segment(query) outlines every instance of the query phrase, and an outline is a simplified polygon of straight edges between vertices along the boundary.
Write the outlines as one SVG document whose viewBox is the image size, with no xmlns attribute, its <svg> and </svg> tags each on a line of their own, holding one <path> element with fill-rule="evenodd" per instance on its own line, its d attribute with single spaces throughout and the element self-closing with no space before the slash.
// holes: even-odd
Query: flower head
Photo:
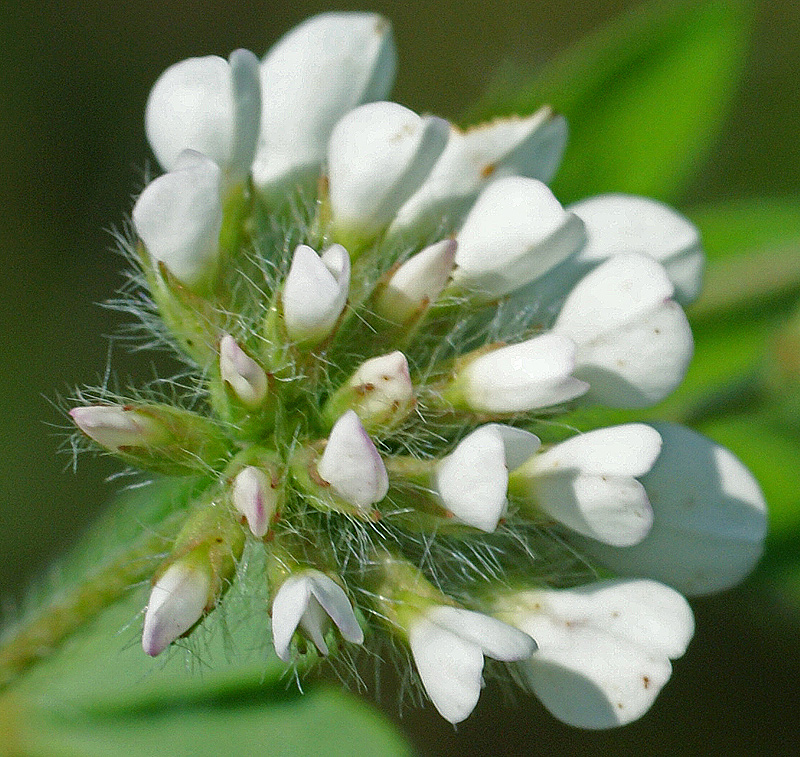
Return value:
<svg viewBox="0 0 800 757">
<path fill-rule="evenodd" d="M 628 723 L 647 710 L 692 636 L 692 615 L 681 594 L 721 590 L 744 578 L 759 556 L 765 530 L 765 503 L 751 475 L 731 453 L 691 431 L 670 425 L 631 423 L 579 432 L 585 414 L 559 415 L 588 407 L 638 408 L 657 404 L 681 382 L 692 354 L 692 333 L 680 305 L 696 295 L 703 261 L 696 230 L 676 212 L 647 199 L 607 194 L 564 208 L 548 187 L 565 147 L 566 123 L 547 106 L 532 115 L 499 119 L 465 130 L 385 100 L 394 76 L 395 55 L 389 23 L 372 13 L 331 13 L 309 19 L 280 40 L 260 63 L 245 51 L 177 63 L 158 80 L 147 105 L 147 133 L 165 172 L 146 186 L 132 210 L 136 239 L 126 252 L 139 263 L 122 307 L 140 315 L 152 342 L 173 347 L 191 375 L 130 397 L 112 397 L 106 388 L 80 394 L 91 399 L 69 413 L 83 436 L 133 467 L 189 478 L 192 506 L 168 514 L 182 525 L 156 574 L 144 618 L 143 649 L 155 656 L 214 612 L 230 587 L 260 571 L 258 586 L 268 587 L 274 649 L 284 663 L 311 644 L 323 655 L 354 654 L 362 644 L 378 645 L 416 668 L 416 678 L 442 716 L 455 724 L 470 715 L 486 676 L 506 666 L 561 720 L 590 729 Z M 337 635 L 349 644 L 328 648 Z"/>
</svg>

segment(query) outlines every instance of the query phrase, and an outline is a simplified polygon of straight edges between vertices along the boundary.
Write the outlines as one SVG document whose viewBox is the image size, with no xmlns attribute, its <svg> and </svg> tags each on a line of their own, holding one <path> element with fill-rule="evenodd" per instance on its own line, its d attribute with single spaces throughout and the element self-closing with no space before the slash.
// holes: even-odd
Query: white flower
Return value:
<svg viewBox="0 0 800 757">
<path fill-rule="evenodd" d="M 641 478 L 654 510 L 654 523 L 647 537 L 637 545 L 619 549 L 596 543 L 585 543 L 586 550 L 621 575 L 648 576 L 668 584 L 689 595 L 699 595 L 721 591 L 737 584 L 753 569 L 761 554 L 767 527 L 766 505 L 758 485 L 751 473 L 730 451 L 692 430 L 672 424 L 654 424 L 663 439 L 662 452 L 651 471 Z"/>
<path fill-rule="evenodd" d="M 522 660 L 531 656 L 536 648 L 536 642 L 526 634 L 500 621 L 480 613 L 448 606 L 438 605 L 429 608 L 415 616 L 408 630 L 409 643 L 420 678 L 434 706 L 445 719 L 454 724 L 463 721 L 472 711 L 477 703 L 482 685 L 483 655 L 506 662 Z"/>
<path fill-rule="evenodd" d="M 139 411 L 118 406 L 106 405 L 89 405 L 91 406 L 76 407 L 69 411 L 69 415 L 82 432 L 102 446 L 112 451 L 119 451 L 129 447 L 146 447 L 159 444 L 168 437 L 167 431 L 158 421 Z"/>
<path fill-rule="evenodd" d="M 675 300 L 684 305 L 695 300 L 700 290 L 704 261 L 699 232 L 691 222 L 671 208 L 657 201 L 647 198 L 621 194 L 605 194 L 583 200 L 568 207 L 584 222 L 587 233 L 587 242 L 576 258 L 576 264 L 596 264 L 616 254 L 635 253 L 651 256 L 663 265 L 675 289 Z"/>
<path fill-rule="evenodd" d="M 666 397 L 683 379 L 693 352 L 693 341 L 690 327 L 683 311 L 672 299 L 673 287 L 662 266 L 648 256 L 625 254 L 610 258 L 580 281 L 567 298 L 552 330 L 570 339 L 578 346 L 575 375 L 591 384 L 585 400 L 613 407 L 647 407 Z"/>
<path fill-rule="evenodd" d="M 540 445 L 539 439 L 534 435 L 521 429 L 498 424 L 487 424 L 478 428 L 462 440 L 451 453 L 439 462 L 435 475 L 435 486 L 445 506 L 457 520 L 487 532 L 494 531 L 507 506 L 508 473 L 530 457 Z"/>
<path fill-rule="evenodd" d="M 347 502 L 363 510 L 383 499 L 388 491 L 388 476 L 383 460 L 355 412 L 349 410 L 339 418 L 329 435 L 325 449 L 317 465 L 317 472 L 322 479 L 329 483 L 338 495 Z"/>
<path fill-rule="evenodd" d="M 453 283 L 485 300 L 492 300 L 519 288 L 540 277 L 580 248 L 585 239 L 582 221 L 574 215 L 565 211 L 547 187 L 540 180 L 510 177 L 492 182 L 477 199 L 457 236 L 456 268 L 453 274 Z"/>
<path fill-rule="evenodd" d="M 333 245 L 320 255 L 307 245 L 300 245 L 296 248 L 281 296 L 286 330 L 291 340 L 301 343 L 315 343 L 321 341 L 330 334 L 345 306 L 349 290 L 350 276 L 350 259 L 346 250 L 340 245 Z"/>
<path fill-rule="evenodd" d="M 670 660 L 683 655 L 694 631 L 693 615 L 687 601 L 672 589 L 650 580 L 608 580 L 564 590 L 532 590 L 503 598 L 508 610 L 497 614 L 537 639 L 538 651 L 518 667 L 528 687 L 555 717 L 573 726 L 592 729 L 603 729 L 623 725 L 639 718 L 648 710 L 671 674 Z"/>
<path fill-rule="evenodd" d="M 643 424 L 627 424 L 598 430 L 576 436 L 532 457 L 512 474 L 512 491 L 576 532 L 615 546 L 626 546 L 640 542 L 651 528 L 653 519 L 651 507 L 643 485 L 637 480 L 651 469 L 661 449 L 661 438 L 654 429 Z"/>
<path fill-rule="evenodd" d="M 393 82 L 396 63 L 396 55 L 389 21 L 373 13 L 326 13 L 308 19 L 290 31 L 271 48 L 261 64 L 262 104 L 261 132 L 253 170 L 254 183 L 269 199 L 278 202 L 301 186 L 316 182 L 318 171 L 325 157 L 328 141 L 335 125 L 346 113 L 361 104 L 386 98 Z"/>
<path fill-rule="evenodd" d="M 492 181 L 514 175 L 549 181 L 558 167 L 566 142 L 566 123 L 563 117 L 554 115 L 550 107 L 545 107 L 530 116 L 499 118 L 463 131 L 452 125 L 446 148 L 421 187 L 399 210 L 388 232 L 406 237 L 424 238 L 435 231 L 455 229 L 481 191 Z"/>
<path fill-rule="evenodd" d="M 444 289 L 448 282 L 453 269 L 457 244 L 454 240 L 446 239 L 428 246 L 408 259 L 394 271 L 385 286 L 380 291 L 374 302 L 375 311 L 394 324 L 403 324 L 413 317 L 423 312 L 424 308 L 435 301 Z"/>
<path fill-rule="evenodd" d="M 142 638 L 143 651 L 150 656 L 157 656 L 171 643 L 192 627 L 202 616 L 206 610 L 210 600 L 211 586 L 211 573 L 187 561 L 180 561 L 171 565 L 157 581 L 153 587 L 146 608 Z"/>
<path fill-rule="evenodd" d="M 309 569 L 292 575 L 282 584 L 274 599 L 272 607 L 272 629 L 274 649 L 279 658 L 285 662 L 290 662 L 290 642 L 298 627 L 304 631 L 322 654 L 327 656 L 328 650 L 324 637 L 329 617 L 337 627 L 345 640 L 357 644 L 363 643 L 364 636 L 345 592 L 334 580 L 320 571 Z"/>
<path fill-rule="evenodd" d="M 257 409 L 263 402 L 266 397 L 268 386 L 267 376 L 263 368 L 244 351 L 229 334 L 224 334 L 220 342 L 220 372 L 222 380 L 229 386 L 239 400 L 250 409 Z"/>
<path fill-rule="evenodd" d="M 376 236 L 387 227 L 402 204 L 420 185 L 445 147 L 449 126 L 446 121 L 432 116 L 421 117 L 409 109 L 392 102 L 375 102 L 356 108 L 341 119 L 332 132 L 328 148 L 329 193 L 334 227 L 339 237 L 367 240 Z"/>
<path fill-rule="evenodd" d="M 565 402 L 587 392 L 588 384 L 571 376 L 575 366 L 575 345 L 569 340 L 557 334 L 545 334 L 521 343 L 497 349 L 479 357 L 468 364 L 456 378 L 456 386 L 461 395 L 461 399 L 469 408 L 480 412 L 507 413 L 549 407 Z"/>
<path fill-rule="evenodd" d="M 193 58 L 174 64 L 161 75 L 152 89 L 147 102 L 145 122 L 148 139 L 159 162 L 166 171 L 176 169 L 181 152 L 188 149 L 202 153 L 219 165 L 230 184 L 241 182 L 248 176 L 253 161 L 260 124 L 261 96 L 258 58 L 246 49 L 232 52 L 228 62 L 217 56 Z"/>
<path fill-rule="evenodd" d="M 271 519 L 276 512 L 278 501 L 278 493 L 276 487 L 265 472 L 256 466 L 247 466 L 238 473 L 234 478 L 231 490 L 231 501 L 237 511 L 246 518 L 248 526 L 253 534 L 259 538 L 263 537 L 268 531 Z"/>
<path fill-rule="evenodd" d="M 185 149 L 175 162 L 171 171 L 157 178 L 147 185 L 135 204 L 132 212 L 133 224 L 147 251 L 154 260 L 162 262 L 175 277 L 190 288 L 199 289 L 206 285 L 216 266 L 219 248 L 219 239 L 222 222 L 221 175 L 219 167 L 213 160 L 197 152 Z"/>
</svg>

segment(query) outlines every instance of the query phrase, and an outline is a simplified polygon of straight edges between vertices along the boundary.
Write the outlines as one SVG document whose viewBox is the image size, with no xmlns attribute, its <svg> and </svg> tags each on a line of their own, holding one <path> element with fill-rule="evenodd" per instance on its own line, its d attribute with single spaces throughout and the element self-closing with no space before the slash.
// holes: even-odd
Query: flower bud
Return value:
<svg viewBox="0 0 800 757">
<path fill-rule="evenodd" d="M 153 585 L 146 609 L 142 638 L 142 646 L 147 655 L 156 656 L 193 626 L 213 604 L 211 566 L 193 556 L 188 556 L 169 566 Z"/>
<path fill-rule="evenodd" d="M 348 409 L 355 411 L 367 431 L 372 432 L 388 430 L 396 426 L 406 418 L 414 407 L 414 389 L 410 378 L 407 360 L 402 352 L 396 351 L 390 354 L 373 358 L 363 363 L 347 381 L 328 399 L 323 410 L 323 417 L 332 425 Z"/>
<path fill-rule="evenodd" d="M 282 204 L 300 187 L 312 188 L 325 157 L 328 141 L 335 125 L 346 113 L 362 103 L 383 99 L 387 96 L 393 82 L 396 63 L 396 53 L 389 21 L 376 14 L 335 12 L 315 15 L 290 31 L 270 49 L 261 66 L 261 79 L 263 98 L 261 131 L 253 172 L 254 183 L 271 204 Z"/>
<path fill-rule="evenodd" d="M 263 403 L 267 395 L 268 385 L 267 377 L 264 369 L 244 351 L 229 334 L 225 334 L 220 341 L 220 372 L 222 380 L 228 385 L 235 396 L 247 409 L 252 410 L 258 409 Z"/>
<path fill-rule="evenodd" d="M 162 262 L 176 278 L 189 288 L 200 291 L 207 287 L 215 271 L 218 257 L 220 232 L 222 225 L 221 174 L 216 163 L 200 153 L 188 150 L 181 153 L 170 172 L 159 177 L 147 185 L 134 206 L 132 213 L 134 227 L 149 254 L 154 260 Z"/>
<path fill-rule="evenodd" d="M 378 315 L 394 324 L 401 325 L 422 314 L 427 306 L 435 302 L 449 281 L 453 269 L 457 245 L 454 240 L 446 239 L 427 247 L 404 262 L 390 277 L 375 299 L 374 308 Z"/>
<path fill-rule="evenodd" d="M 510 413 L 554 406 L 563 403 L 587 392 L 588 384 L 573 377 L 576 350 L 573 342 L 556 334 L 548 333 L 515 345 L 501 347 L 471 360 L 456 373 L 453 383 L 443 393 L 445 399 L 456 407 L 484 413 Z"/>
<path fill-rule="evenodd" d="M 421 117 L 405 107 L 389 102 L 378 102 L 361 106 L 343 117 L 332 132 L 328 149 L 329 195 L 336 237 L 346 244 L 356 246 L 377 236 L 391 221 L 402 204 L 420 185 L 445 147 L 449 127 L 446 121 L 433 117 Z"/>
<path fill-rule="evenodd" d="M 169 440 L 169 431 L 150 414 L 131 408 L 112 405 L 93 405 L 73 408 L 69 414 L 80 430 L 98 444 L 113 452 L 130 447 L 147 447 L 161 444 Z"/>
<path fill-rule="evenodd" d="M 331 333 L 345 306 L 349 290 L 350 274 L 350 260 L 347 251 L 340 245 L 333 245 L 320 256 L 311 248 L 306 245 L 299 245 L 296 249 L 281 295 L 284 321 L 287 334 L 290 339 L 301 344 L 315 344 L 321 342 Z"/>
<path fill-rule="evenodd" d="M 267 533 L 271 521 L 277 511 L 280 497 L 276 481 L 263 470 L 255 466 L 251 465 L 241 470 L 234 478 L 231 490 L 231 502 L 238 512 L 247 520 L 247 524 L 254 536 L 261 538 Z"/>
<path fill-rule="evenodd" d="M 249 172 L 254 157 L 260 123 L 261 99 L 258 58 L 246 49 L 232 52 L 228 62 L 217 56 L 188 59 L 173 65 L 162 74 L 152 89 L 147 104 L 145 122 L 148 139 L 159 162 L 167 171 L 175 170 L 182 150 L 190 149 L 204 154 L 218 165 L 231 184 L 243 181 Z"/>
<path fill-rule="evenodd" d="M 163 404 L 130 406 L 114 406 L 98 405 L 74 408 L 69 414 L 81 431 L 106 449 L 139 466 L 171 474 L 183 474 L 217 464 L 227 448 L 226 442 L 215 423 L 204 417 L 189 411 Z"/>
<path fill-rule="evenodd" d="M 383 499 L 388 491 L 388 475 L 382 459 L 355 412 L 350 409 L 337 420 L 329 436 L 325 449 L 316 466 L 319 476 L 330 485 L 341 498 L 359 509 L 364 510 Z"/>
</svg>

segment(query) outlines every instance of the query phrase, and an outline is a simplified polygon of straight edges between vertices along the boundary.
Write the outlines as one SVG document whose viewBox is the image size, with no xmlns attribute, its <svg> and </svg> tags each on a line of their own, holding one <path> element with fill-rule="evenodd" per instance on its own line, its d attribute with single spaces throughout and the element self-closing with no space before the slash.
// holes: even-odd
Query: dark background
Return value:
<svg viewBox="0 0 800 757">
<path fill-rule="evenodd" d="M 282 33 L 308 15 L 328 9 L 372 9 L 393 20 L 401 62 L 393 98 L 415 109 L 455 117 L 476 99 L 502 62 L 509 59 L 535 66 L 597 26 L 640 3 L 612 0 L 579 3 L 545 0 L 488 4 L 479 0 L 267 3 L 262 0 L 76 1 L 4 4 L 0 12 L 0 315 L 3 331 L 0 408 L 0 596 L 16 601 L 30 580 L 70 545 L 119 484 L 103 480 L 117 468 L 112 461 L 82 458 L 78 475 L 71 473 L 71 455 L 57 455 L 66 423 L 54 403 L 74 385 L 99 381 L 108 361 L 108 340 L 121 319 L 98 306 L 120 283 L 121 260 L 111 253 L 110 228 L 121 225 L 150 158 L 144 135 L 143 109 L 149 88 L 163 69 L 181 58 L 247 47 L 260 54 Z M 653 711 L 642 722 L 611 734 L 587 734 L 556 725 L 538 706 L 508 707 L 496 691 L 486 692 L 473 718 L 455 731 L 431 711 L 407 711 L 403 724 L 423 754 L 579 755 L 583 754 L 734 755 L 796 754 L 800 657 L 795 613 L 749 585 L 724 597 L 696 602 L 698 637 Z M 798 192 L 800 101 L 800 7 L 795 2 L 758 2 L 758 20 L 746 73 L 722 137 L 681 206 L 742 197 L 790 195 Z M 153 376 L 151 357 L 114 350 L 115 371 L 136 384 Z"/>
</svg>

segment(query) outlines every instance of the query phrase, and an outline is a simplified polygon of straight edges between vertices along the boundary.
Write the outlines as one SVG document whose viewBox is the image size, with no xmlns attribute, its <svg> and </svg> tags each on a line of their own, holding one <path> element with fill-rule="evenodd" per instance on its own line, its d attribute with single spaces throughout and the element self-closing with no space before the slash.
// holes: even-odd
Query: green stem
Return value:
<svg viewBox="0 0 800 757">
<path fill-rule="evenodd" d="M 161 524 L 158 534 L 148 532 L 107 563 L 88 575 L 75 586 L 54 596 L 43 606 L 8 632 L 0 645 L 0 690 L 4 689 L 29 667 L 52 654 L 62 642 L 105 608 L 121 598 L 136 584 L 150 577 L 162 559 L 164 550 L 172 541 L 185 517 L 185 513 L 179 512 L 172 515 Z"/>
</svg>

